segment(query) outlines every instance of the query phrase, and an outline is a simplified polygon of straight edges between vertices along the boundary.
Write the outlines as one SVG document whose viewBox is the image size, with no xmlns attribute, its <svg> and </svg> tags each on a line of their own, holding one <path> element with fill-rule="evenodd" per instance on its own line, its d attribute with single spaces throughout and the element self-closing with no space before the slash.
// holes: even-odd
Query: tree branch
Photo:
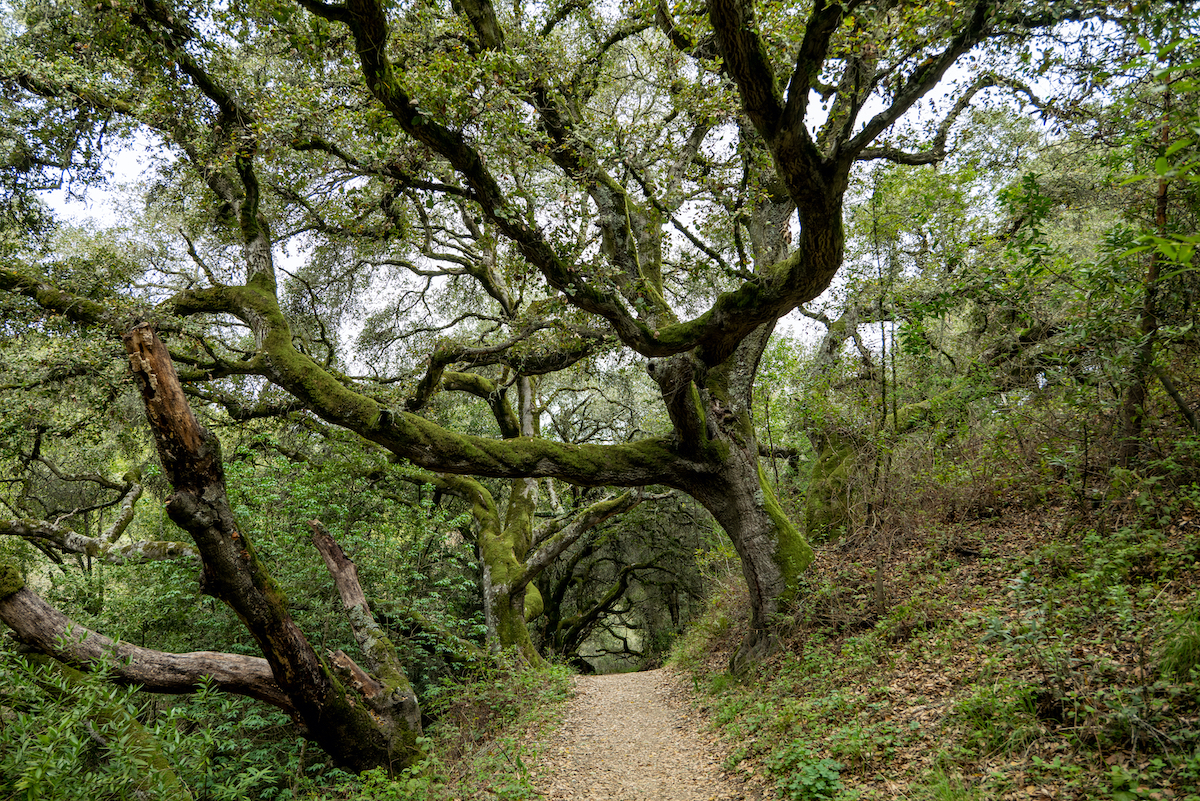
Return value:
<svg viewBox="0 0 1200 801">
<path fill-rule="evenodd" d="M 860 132 L 848 140 L 838 149 L 837 156 L 844 164 L 858 159 L 859 155 L 876 137 L 897 120 L 936 85 L 959 57 L 983 40 L 989 28 L 989 21 L 995 5 L 995 0 L 978 0 L 967 24 L 940 53 L 927 59 L 919 65 L 896 95 L 891 105 L 869 120 Z"/>
<path fill-rule="evenodd" d="M 74 666 L 86 669 L 104 660 L 122 683 L 139 685 L 150 692 L 185 693 L 194 692 L 205 678 L 209 677 L 224 691 L 256 698 L 294 714 L 295 708 L 276 683 L 267 661 L 263 658 L 214 652 L 175 654 L 138 647 L 125 642 L 116 642 L 72 621 L 25 586 L 15 565 L 0 562 L 0 619 L 13 630 L 19 640 L 32 649 Z"/>
<path fill-rule="evenodd" d="M 356 565 L 345 554 L 320 520 L 309 520 L 313 542 L 322 557 L 339 593 L 357 642 L 375 676 L 369 676 L 340 650 L 333 655 L 333 663 L 350 673 L 354 685 L 373 709 L 388 712 L 390 717 L 398 714 L 408 722 L 410 730 L 417 733 L 421 732 L 421 717 L 417 699 L 400 663 L 394 646 L 375 620 L 358 578 Z"/>
<path fill-rule="evenodd" d="M 141 541 L 119 545 L 104 537 L 89 537 L 47 521 L 33 520 L 0 520 L 0 536 L 16 536 L 31 542 L 52 546 L 60 552 L 84 555 L 113 565 L 134 564 L 157 561 L 199 560 L 199 554 L 193 546 L 187 543 L 170 541 Z"/>
</svg>

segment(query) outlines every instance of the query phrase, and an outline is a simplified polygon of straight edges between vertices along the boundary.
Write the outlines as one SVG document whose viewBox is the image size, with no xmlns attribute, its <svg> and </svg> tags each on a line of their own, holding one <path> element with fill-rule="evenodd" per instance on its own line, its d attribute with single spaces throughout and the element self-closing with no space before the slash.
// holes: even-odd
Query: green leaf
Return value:
<svg viewBox="0 0 1200 801">
<path fill-rule="evenodd" d="M 1185 40 L 1181 39 L 1177 39 L 1172 42 L 1160 48 L 1157 52 L 1156 56 L 1159 60 L 1163 60 L 1181 44 Z"/>
<path fill-rule="evenodd" d="M 1182 149 L 1191 145 L 1193 140 L 1189 138 L 1187 138 L 1175 142 L 1170 145 L 1164 153 L 1164 157 L 1169 157 Z"/>
</svg>

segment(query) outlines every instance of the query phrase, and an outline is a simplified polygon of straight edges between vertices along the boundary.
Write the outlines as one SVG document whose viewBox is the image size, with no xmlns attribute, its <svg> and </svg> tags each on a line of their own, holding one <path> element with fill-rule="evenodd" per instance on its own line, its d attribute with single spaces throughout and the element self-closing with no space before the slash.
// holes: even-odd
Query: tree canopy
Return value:
<svg viewBox="0 0 1200 801">
<path fill-rule="evenodd" d="M 197 424 L 182 398 L 240 421 L 290 415 L 322 430 L 344 432 L 366 455 L 411 466 L 411 478 L 466 500 L 475 522 L 485 606 L 493 639 L 535 658 L 524 622 L 537 611 L 537 575 L 596 525 L 642 501 L 641 488 L 658 486 L 690 495 L 717 520 L 739 555 L 754 611 L 738 662 L 771 648 L 770 619 L 795 593 L 813 550 L 781 506 L 763 464 L 753 407 L 756 372 L 776 322 L 829 287 L 847 254 L 844 208 L 870 182 L 862 164 L 937 165 L 958 143 L 970 108 L 1014 95 L 1034 103 L 1073 99 L 1055 80 L 1086 66 L 1098 92 L 1110 84 L 1103 48 L 1138 34 L 1123 23 L 1151 5 L 1017 0 L 753 3 L 493 4 L 484 0 L 420 4 L 255 0 L 224 5 L 148 0 L 105 0 L 99 3 L 15 3 L 7 8 L 0 61 L 4 208 L 0 284 L 10 340 L 73 338 L 62 368 L 99 397 L 74 397 L 82 410 L 117 407 L 114 344 L 124 336 L 173 492 L 168 513 L 195 538 L 208 590 L 237 610 L 266 656 L 289 711 L 312 721 L 337 713 L 344 759 L 361 767 L 411 746 L 415 723 L 410 690 L 387 647 L 373 654 L 369 684 L 352 662 L 336 678 L 305 641 L 226 499 L 216 438 Z M 113 230 L 63 250 L 34 196 L 52 183 L 84 196 L 100 187 L 105 160 L 141 148 L 149 164 L 137 210 Z M 536 527 L 541 479 L 635 491 L 580 501 Z M 367 608 L 332 550 L 324 554 L 349 610 Z M 375 733 L 338 682 L 356 687 L 390 722 Z M 362 618 L 354 627 L 360 644 L 380 639 Z M 438 403 L 451 393 L 475 405 Z"/>
</svg>

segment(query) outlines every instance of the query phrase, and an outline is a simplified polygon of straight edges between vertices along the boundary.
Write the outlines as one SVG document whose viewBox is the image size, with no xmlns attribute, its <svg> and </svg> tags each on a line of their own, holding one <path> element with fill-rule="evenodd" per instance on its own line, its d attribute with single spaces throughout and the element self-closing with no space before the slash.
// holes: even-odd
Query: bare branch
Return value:
<svg viewBox="0 0 1200 801">
<path fill-rule="evenodd" d="M 8 563 L 0 564 L 0 619 L 13 630 L 19 640 L 32 649 L 74 666 L 87 669 L 103 661 L 121 682 L 140 686 L 150 692 L 183 693 L 195 691 L 207 676 L 224 691 L 256 698 L 292 713 L 295 709 L 276 683 L 267 661 L 263 658 L 214 652 L 175 654 L 138 647 L 125 642 L 116 642 L 69 619 L 25 586 L 17 569 Z"/>
<path fill-rule="evenodd" d="M 358 578 L 356 565 L 345 554 L 320 520 L 309 520 L 313 541 L 334 580 L 356 640 L 375 675 L 370 677 L 340 650 L 333 655 L 333 664 L 350 674 L 355 687 L 373 709 L 387 711 L 390 717 L 400 714 L 413 732 L 420 733 L 421 717 L 417 699 L 400 663 L 394 646 L 375 620 Z"/>
</svg>

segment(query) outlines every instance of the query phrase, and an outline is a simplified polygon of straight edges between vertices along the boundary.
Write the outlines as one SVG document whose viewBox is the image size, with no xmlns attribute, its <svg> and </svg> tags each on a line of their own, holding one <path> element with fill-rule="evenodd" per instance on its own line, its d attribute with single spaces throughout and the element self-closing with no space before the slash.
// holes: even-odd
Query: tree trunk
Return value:
<svg viewBox="0 0 1200 801">
<path fill-rule="evenodd" d="M 410 696 L 402 691 L 374 698 L 361 686 L 350 690 L 335 671 L 319 657 L 290 616 L 283 593 L 257 558 L 245 532 L 238 526 L 227 500 L 218 440 L 198 423 L 187 403 L 167 349 L 146 323 L 129 330 L 124 340 L 154 434 L 161 462 L 174 491 L 166 506 L 172 521 L 191 534 L 203 561 L 202 590 L 228 604 L 236 612 L 261 649 L 282 692 L 287 696 L 311 737 L 344 766 L 358 771 L 377 766 L 395 767 L 407 764 L 418 754 L 416 739 L 420 732 L 413 724 Z M 343 675 L 357 676 L 361 669 L 344 657 L 333 661 Z M 375 683 L 390 689 L 394 683 L 384 676 Z"/>
<path fill-rule="evenodd" d="M 796 593 L 799 577 L 815 557 L 810 545 L 781 509 L 770 482 L 761 468 L 751 409 L 753 383 L 759 360 L 774 327 L 766 324 L 744 340 L 727 360 L 709 369 L 689 353 L 649 365 L 651 376 L 657 381 L 677 431 L 682 432 L 677 446 L 682 457 L 695 463 L 693 470 L 681 476 L 679 486 L 708 509 L 730 538 L 740 558 L 751 604 L 751 625 L 731 664 L 736 669 L 765 655 L 774 648 L 773 618 Z"/>
<path fill-rule="evenodd" d="M 848 530 L 850 526 L 849 480 L 860 444 L 830 421 L 824 421 L 824 426 L 810 425 L 807 435 L 817 450 L 818 456 L 813 466 L 808 485 L 804 514 L 804 533 L 812 542 L 825 542 L 836 539 L 838 530 Z"/>
<path fill-rule="evenodd" d="M 376 621 L 358 579 L 357 569 L 319 520 L 310 520 L 309 524 L 313 531 L 313 540 L 335 582 L 357 642 L 374 675 L 366 674 L 339 649 L 331 660 L 334 668 L 350 674 L 352 687 L 365 697 L 367 703 L 376 713 L 375 718 L 379 725 L 388 727 L 388 738 L 405 737 L 407 732 L 421 732 L 421 714 L 415 693 L 400 663 L 394 646 Z"/>
<path fill-rule="evenodd" d="M 813 560 L 814 554 L 808 543 L 783 512 L 768 479 L 759 464 L 756 450 L 748 452 L 741 448 L 731 448 L 729 456 L 713 479 L 693 488 L 694 495 L 714 516 L 730 538 L 740 558 L 751 605 L 750 627 L 731 663 L 734 669 L 767 656 L 775 647 L 774 618 L 795 595 L 800 576 Z"/>
<path fill-rule="evenodd" d="M 514 479 L 511 483 L 507 513 L 503 526 L 498 521 L 480 530 L 480 551 L 483 562 L 485 613 L 491 643 L 495 649 L 503 651 L 513 649 L 522 661 L 531 666 L 540 667 L 546 665 L 532 642 L 527 625 L 528 620 L 541 613 L 541 599 L 535 588 L 530 586 L 525 562 L 532 540 L 532 520 L 537 501 L 537 481 L 533 479 Z M 536 596 L 526 598 L 531 591 Z"/>
</svg>

